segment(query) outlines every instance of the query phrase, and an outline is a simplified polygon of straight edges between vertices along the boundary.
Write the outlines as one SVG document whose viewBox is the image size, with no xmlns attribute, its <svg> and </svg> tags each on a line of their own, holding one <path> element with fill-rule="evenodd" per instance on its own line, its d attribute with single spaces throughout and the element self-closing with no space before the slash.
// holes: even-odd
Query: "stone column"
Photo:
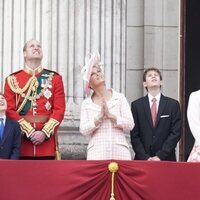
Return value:
<svg viewBox="0 0 200 200">
<path fill-rule="evenodd" d="M 111 87 L 120 92 L 125 92 L 125 85 L 126 81 L 125 77 L 126 51 L 126 0 L 120 0 L 109 1 L 105 0 L 62 0 L 56 1 L 46 0 L 42 1 L 38 0 L 21 0 L 18 2 L 10 0 L 0 0 L 0 63 L 1 67 L 0 74 L 1 79 L 0 84 L 2 91 L 5 77 L 11 73 L 24 68 L 23 54 L 22 50 L 25 42 L 33 38 L 41 41 L 44 55 L 43 59 L 42 66 L 56 71 L 63 76 L 67 106 L 64 119 L 60 129 L 60 143 L 63 151 L 67 152 L 68 155 L 78 151 L 77 148 L 85 147 L 87 143 L 87 139 L 79 134 L 78 130 L 79 126 L 80 110 L 81 103 L 84 99 L 83 88 L 83 80 L 80 72 L 84 64 L 84 58 L 87 53 L 99 51 L 104 68 L 105 75 L 107 86 Z"/>
<path fill-rule="evenodd" d="M 179 27 L 179 0 L 154 0 L 148 1 L 145 1 L 145 15 L 144 19 L 145 23 L 144 40 L 144 67 L 154 66 L 158 67 L 161 71 L 163 76 L 163 80 L 164 84 L 162 89 L 164 94 L 172 97 L 176 99 L 178 98 L 178 87 L 179 83 L 178 70 L 179 69 L 178 62 L 179 55 L 178 54 L 178 49 L 179 43 L 178 39 Z"/>
<path fill-rule="evenodd" d="M 111 1 L 107 0 L 61 0 L 57 1 L 47 0 L 42 1 L 38 0 L 22 0 L 18 1 L 6 0 L 0 0 L 0 81 L 0 88 L 3 89 L 4 81 L 5 77 L 12 72 L 23 68 L 23 54 L 22 49 L 25 42 L 30 39 L 35 38 L 41 41 L 44 53 L 43 66 L 56 71 L 62 74 L 64 83 L 67 106 L 64 119 L 60 129 L 60 135 L 59 139 L 65 158 L 79 159 L 84 159 L 88 138 L 81 136 L 78 131 L 80 114 L 80 109 L 81 103 L 84 99 L 82 78 L 80 73 L 81 69 L 84 64 L 84 58 L 87 53 L 95 51 L 99 51 L 104 65 L 104 69 L 107 86 L 125 94 L 129 103 L 143 95 L 145 92 L 142 85 L 142 75 L 144 67 L 155 65 L 160 68 L 163 73 L 164 83 L 163 92 L 167 95 L 177 98 L 178 88 L 178 0 L 115 0 Z M 127 133 L 128 140 L 129 134 Z"/>
</svg>

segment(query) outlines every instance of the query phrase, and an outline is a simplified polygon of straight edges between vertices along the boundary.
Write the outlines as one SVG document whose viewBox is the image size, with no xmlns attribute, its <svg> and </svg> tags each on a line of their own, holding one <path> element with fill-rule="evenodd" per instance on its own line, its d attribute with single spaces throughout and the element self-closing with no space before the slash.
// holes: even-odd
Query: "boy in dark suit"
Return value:
<svg viewBox="0 0 200 200">
<path fill-rule="evenodd" d="M 156 68 L 152 67 L 145 70 L 143 76 L 143 85 L 146 89 L 148 93 L 146 96 L 132 102 L 131 107 L 132 113 L 134 118 L 135 126 L 131 133 L 131 142 L 133 149 L 135 152 L 135 160 L 141 160 L 158 161 L 162 160 L 171 161 L 176 161 L 175 150 L 177 144 L 179 140 L 181 135 L 180 131 L 181 127 L 181 115 L 179 103 L 175 100 L 171 98 L 165 96 L 161 94 L 162 78 L 161 72 Z"/>
<path fill-rule="evenodd" d="M 21 133 L 20 128 L 18 122 L 16 122 L 7 118 L 6 117 L 7 102 L 3 94 L 0 91 L 0 159 L 18 159 L 19 157 L 19 152 L 21 137 Z"/>
</svg>

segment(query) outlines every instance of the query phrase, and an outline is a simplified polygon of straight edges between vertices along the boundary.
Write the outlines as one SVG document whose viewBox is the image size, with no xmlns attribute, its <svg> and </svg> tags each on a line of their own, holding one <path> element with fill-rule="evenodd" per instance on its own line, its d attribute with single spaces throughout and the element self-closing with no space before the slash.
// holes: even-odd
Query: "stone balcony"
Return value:
<svg viewBox="0 0 200 200">
<path fill-rule="evenodd" d="M 62 155 L 62 159 L 67 160 L 82 160 L 86 159 L 86 150 L 89 139 L 88 137 L 81 135 L 78 129 L 79 128 L 65 128 L 63 127 L 59 129 L 59 147 Z"/>
</svg>

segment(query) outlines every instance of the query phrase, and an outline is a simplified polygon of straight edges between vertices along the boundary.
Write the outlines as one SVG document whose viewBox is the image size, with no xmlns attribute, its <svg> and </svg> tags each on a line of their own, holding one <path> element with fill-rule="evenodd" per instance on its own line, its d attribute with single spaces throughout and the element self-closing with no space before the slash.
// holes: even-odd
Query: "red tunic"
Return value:
<svg viewBox="0 0 200 200">
<path fill-rule="evenodd" d="M 48 134 L 47 131 L 44 131 L 48 136 L 46 140 L 42 144 L 35 146 L 30 140 L 28 134 L 23 134 L 22 137 L 21 152 L 21 156 L 29 156 L 33 157 L 46 156 L 55 156 L 55 141 L 56 131 L 58 127 L 63 119 L 65 110 L 65 98 L 64 89 L 63 85 L 62 78 L 58 73 L 45 69 L 41 69 L 35 76 L 38 80 L 38 90 L 36 90 L 37 96 L 35 99 L 34 106 L 30 96 L 33 95 L 33 91 L 29 96 L 29 99 L 23 107 L 21 111 L 18 110 L 24 99 L 24 97 L 28 92 L 29 88 L 33 86 L 30 85 L 25 91 L 16 92 L 9 81 L 9 77 L 12 76 L 12 79 L 17 86 L 15 89 L 17 88 L 23 89 L 24 87 L 33 76 L 33 75 L 23 70 L 14 73 L 7 77 L 4 90 L 4 94 L 6 98 L 8 106 L 7 107 L 7 116 L 12 119 L 18 121 L 25 119 L 26 121 L 30 123 L 34 130 L 50 130 Z M 45 129 L 45 125 L 51 125 L 49 129 Z M 51 79 L 47 79 L 50 77 L 49 74 L 51 75 Z M 53 123 L 47 123 L 53 121 Z"/>
</svg>

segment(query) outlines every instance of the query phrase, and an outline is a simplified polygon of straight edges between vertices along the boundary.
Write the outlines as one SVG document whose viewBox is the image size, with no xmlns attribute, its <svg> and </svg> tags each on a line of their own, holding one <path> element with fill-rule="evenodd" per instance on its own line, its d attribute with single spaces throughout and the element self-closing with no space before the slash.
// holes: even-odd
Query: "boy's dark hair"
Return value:
<svg viewBox="0 0 200 200">
<path fill-rule="evenodd" d="M 143 82 L 147 81 L 146 80 L 147 73 L 150 71 L 154 71 L 158 73 L 160 77 L 160 80 L 162 80 L 162 75 L 159 69 L 155 67 L 151 67 L 146 69 L 145 70 L 143 74 Z"/>
</svg>

